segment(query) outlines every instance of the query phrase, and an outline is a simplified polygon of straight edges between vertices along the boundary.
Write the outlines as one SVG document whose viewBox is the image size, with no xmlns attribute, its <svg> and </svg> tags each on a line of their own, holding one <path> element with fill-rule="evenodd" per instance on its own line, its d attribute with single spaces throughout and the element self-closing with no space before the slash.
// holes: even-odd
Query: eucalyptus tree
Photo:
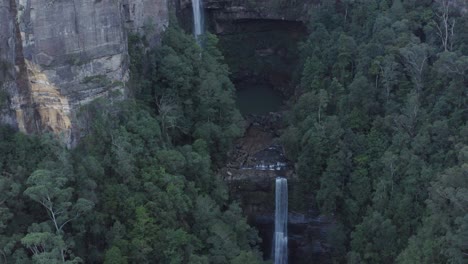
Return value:
<svg viewBox="0 0 468 264">
<path fill-rule="evenodd" d="M 74 197 L 74 189 L 68 185 L 69 181 L 67 175 L 60 174 L 60 171 L 54 171 L 43 169 L 39 169 L 32 173 L 27 182 L 28 188 L 23 192 L 26 196 L 38 203 L 45 209 L 45 212 L 49 219 L 45 225 L 36 225 L 37 228 L 32 227 L 29 232 L 21 241 L 33 254 L 36 258 L 41 259 L 46 255 L 48 260 L 53 256 L 60 256 L 61 261 L 65 262 L 68 257 L 68 252 L 67 237 L 64 228 L 71 222 L 77 219 L 82 215 L 92 210 L 94 203 L 86 199 Z M 51 227 L 49 230 L 46 226 Z"/>
</svg>

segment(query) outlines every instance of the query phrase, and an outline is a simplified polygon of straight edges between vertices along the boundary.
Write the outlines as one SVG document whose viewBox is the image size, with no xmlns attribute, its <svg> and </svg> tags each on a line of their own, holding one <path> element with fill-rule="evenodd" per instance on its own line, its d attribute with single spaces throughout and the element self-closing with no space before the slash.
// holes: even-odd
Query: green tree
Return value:
<svg viewBox="0 0 468 264">
<path fill-rule="evenodd" d="M 392 259 L 395 257 L 396 251 L 397 235 L 395 226 L 392 223 L 390 219 L 387 219 L 378 213 L 375 212 L 364 218 L 362 223 L 356 226 L 356 230 L 351 235 L 351 247 L 353 251 L 359 255 L 362 262 L 367 263 L 392 263 Z M 353 257 L 353 254 L 349 255 Z"/>
<path fill-rule="evenodd" d="M 55 250 L 59 251 L 62 262 L 65 262 L 66 256 L 67 246 L 63 240 L 64 230 L 65 225 L 78 218 L 83 214 L 88 212 L 94 207 L 94 203 L 83 198 L 73 199 L 73 188 L 67 186 L 68 180 L 66 176 L 54 171 L 40 169 L 35 171 L 27 180 L 28 187 L 24 192 L 24 194 L 44 207 L 54 230 L 47 232 L 35 232 L 27 234 L 21 242 L 32 250 L 35 255 L 39 255 L 39 253 L 45 253 L 34 249 L 44 243 L 48 243 L 49 240 L 58 241 L 51 244 L 56 246 Z"/>
<path fill-rule="evenodd" d="M 106 251 L 105 257 L 104 264 L 127 264 L 128 262 L 126 257 L 122 255 L 122 254 L 121 250 L 117 247 L 115 247 L 115 246 Z"/>
</svg>

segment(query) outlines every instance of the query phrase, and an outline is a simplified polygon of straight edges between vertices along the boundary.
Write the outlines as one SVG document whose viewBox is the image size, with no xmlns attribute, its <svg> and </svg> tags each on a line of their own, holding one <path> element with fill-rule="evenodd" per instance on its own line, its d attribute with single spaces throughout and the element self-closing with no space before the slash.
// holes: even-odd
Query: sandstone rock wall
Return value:
<svg viewBox="0 0 468 264">
<path fill-rule="evenodd" d="M 74 145 L 80 137 L 80 121 L 76 116 L 81 106 L 99 97 L 119 100 L 126 97 L 126 83 L 129 78 L 127 36 L 131 33 L 145 35 L 150 45 L 158 45 L 161 33 L 168 24 L 169 16 L 168 5 L 189 9 L 191 0 L 0 0 L 0 122 L 9 124 L 27 133 L 50 131 L 60 135 L 67 144 Z M 303 15 L 296 10 L 304 10 L 303 5 L 312 0 L 292 0 L 293 2 L 273 0 L 252 1 L 248 0 L 205 0 L 205 6 L 209 16 L 219 21 L 230 21 L 240 19 L 285 19 L 298 20 Z M 284 8 L 276 4 L 290 3 Z M 221 32 L 223 27 L 220 22 L 217 26 Z"/>
<path fill-rule="evenodd" d="M 10 124 L 27 133 L 49 131 L 60 135 L 66 143 L 72 146 L 80 137 L 78 120 L 76 114 L 81 106 L 99 97 L 106 97 L 119 100 L 126 97 L 126 83 L 129 78 L 127 36 L 129 31 L 150 36 L 150 43 L 155 45 L 168 22 L 167 0 L 0 0 L 0 122 Z"/>
<path fill-rule="evenodd" d="M 78 130 L 74 130 L 70 120 L 76 121 L 74 115 L 80 106 L 94 98 L 108 95 L 113 89 L 125 94 L 124 83 L 128 78 L 128 67 L 126 35 L 123 26 L 122 10 L 118 1 L 108 0 L 97 1 L 91 0 L 20 0 L 18 12 L 24 56 L 27 63 L 32 99 L 36 115 L 35 120 L 41 130 L 51 131 L 55 133 L 62 133 L 65 142 L 73 144 L 78 137 Z M 90 83 L 85 81 L 100 75 L 100 82 Z M 117 81 L 120 85 L 110 85 Z"/>
<path fill-rule="evenodd" d="M 29 83 L 27 79 L 27 69 L 23 55 L 23 50 L 19 25 L 16 19 L 17 10 L 18 10 L 16 1 L 12 0 L 1 0 L 0 3 L 0 93 L 0 122 L 14 126 L 26 132 L 35 132 L 37 129 L 33 118 L 33 110 L 31 106 L 31 93 Z"/>
<path fill-rule="evenodd" d="M 7 95 L 17 94 L 17 87 L 14 80 L 16 75 L 15 66 L 15 49 L 16 45 L 15 36 L 15 24 L 12 15 L 12 8 L 10 0 L 0 0 L 0 84 L 2 87 L 0 94 L 0 122 L 12 125 L 16 124 L 16 117 L 9 105 L 11 104 Z"/>
<path fill-rule="evenodd" d="M 125 15 L 125 19 L 128 29 L 132 32 L 145 35 L 150 43 L 150 44 L 154 45 L 160 42 L 161 33 L 168 25 L 169 20 L 168 17 L 168 13 L 169 13 L 167 0 L 127 0 L 123 3 Z"/>
</svg>

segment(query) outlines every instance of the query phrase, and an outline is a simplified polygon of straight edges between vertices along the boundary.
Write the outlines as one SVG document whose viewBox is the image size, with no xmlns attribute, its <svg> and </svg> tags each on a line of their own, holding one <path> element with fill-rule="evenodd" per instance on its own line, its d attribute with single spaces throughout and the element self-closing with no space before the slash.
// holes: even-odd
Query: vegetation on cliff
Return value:
<svg viewBox="0 0 468 264">
<path fill-rule="evenodd" d="M 302 197 L 312 195 L 323 213 L 334 215 L 337 222 L 329 237 L 335 262 L 341 263 L 466 263 L 468 253 L 468 124 L 467 80 L 468 72 L 468 16 L 460 13 L 452 1 L 402 1 L 372 0 L 364 1 L 326 1 L 311 14 L 310 36 L 302 46 L 301 54 L 305 58 L 301 84 L 302 94 L 289 114 L 290 127 L 281 135 L 289 156 L 296 161 L 297 172 L 303 183 Z"/>
</svg>

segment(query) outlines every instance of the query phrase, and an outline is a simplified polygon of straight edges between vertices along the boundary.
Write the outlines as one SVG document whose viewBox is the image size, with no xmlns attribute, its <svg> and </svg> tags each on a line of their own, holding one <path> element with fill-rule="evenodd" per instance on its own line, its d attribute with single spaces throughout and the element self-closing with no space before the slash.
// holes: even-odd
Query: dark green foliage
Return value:
<svg viewBox="0 0 468 264">
<path fill-rule="evenodd" d="M 297 173 L 304 184 L 303 196 L 313 196 L 323 214 L 333 214 L 338 223 L 329 234 L 329 240 L 333 248 L 333 257 L 336 262 L 365 263 L 465 263 L 467 259 L 467 211 L 468 201 L 465 151 L 467 147 L 466 127 L 468 114 L 467 89 L 467 26 L 455 26 L 445 45 L 436 28 L 444 26 L 441 20 L 444 11 L 437 1 L 400 1 L 372 0 L 367 1 L 326 1 L 311 14 L 310 37 L 302 44 L 301 51 L 304 55 L 301 85 L 303 92 L 288 115 L 289 125 L 282 136 L 288 156 L 296 162 Z M 455 24 L 466 25 L 468 17 L 450 5 L 448 15 Z"/>
<path fill-rule="evenodd" d="M 171 25 L 164 38 L 163 46 L 145 53 L 137 44 L 135 38 L 131 36 L 132 70 L 133 82 L 138 84 L 133 92 L 140 102 L 131 101 L 117 103 L 98 100 L 82 108 L 79 114 L 87 123 L 80 124 L 84 135 L 76 149 L 67 150 L 49 136 L 29 137 L 5 128 L 0 129 L 0 262 L 17 263 L 102 263 L 111 264 L 140 263 L 260 263 L 260 255 L 254 247 L 259 242 L 256 232 L 248 226 L 239 207 L 228 200 L 226 186 L 214 175 L 212 161 L 222 162 L 235 137 L 241 134 L 240 115 L 234 106 L 232 85 L 227 77 L 228 70 L 222 63 L 222 57 L 215 47 L 216 41 L 212 35 L 206 38 L 206 50 L 201 51 L 190 37 Z"/>
<path fill-rule="evenodd" d="M 169 142 L 176 144 L 192 140 L 201 139 L 206 141 L 213 160 L 216 166 L 221 166 L 233 139 L 241 135 L 242 119 L 233 99 L 234 87 L 228 77 L 229 72 L 227 66 L 223 64 L 223 57 L 216 47 L 218 38 L 207 33 L 204 40 L 204 50 L 200 49 L 187 34 L 186 35 L 174 26 L 170 26 L 165 33 L 162 47 L 149 51 L 144 64 L 138 61 L 132 61 L 132 66 L 137 74 L 133 75 L 133 81 L 136 85 L 136 97 L 148 103 L 160 120 L 162 136 Z M 132 57 L 138 58 L 142 52 L 136 42 L 130 50 Z"/>
</svg>

